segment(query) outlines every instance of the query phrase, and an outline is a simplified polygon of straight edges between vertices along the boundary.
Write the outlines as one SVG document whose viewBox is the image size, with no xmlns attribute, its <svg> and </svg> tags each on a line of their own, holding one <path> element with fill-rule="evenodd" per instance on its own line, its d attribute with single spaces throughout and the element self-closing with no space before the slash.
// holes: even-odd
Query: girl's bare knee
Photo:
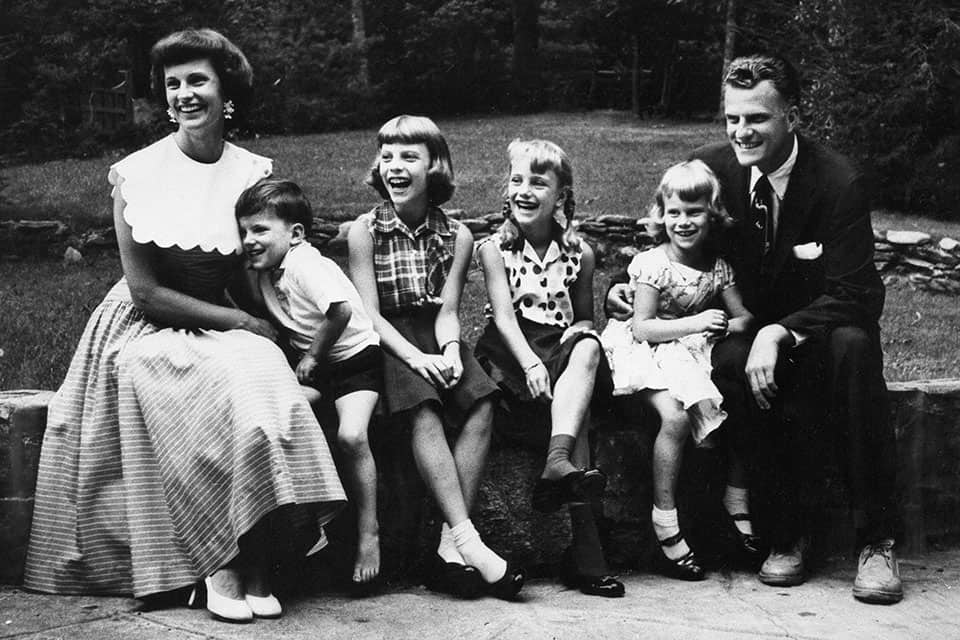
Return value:
<svg viewBox="0 0 960 640">
<path fill-rule="evenodd" d="M 661 425 L 659 433 L 664 436 L 678 441 L 686 439 L 690 432 L 690 420 L 687 412 L 682 410 L 667 412 L 661 416 Z"/>
</svg>

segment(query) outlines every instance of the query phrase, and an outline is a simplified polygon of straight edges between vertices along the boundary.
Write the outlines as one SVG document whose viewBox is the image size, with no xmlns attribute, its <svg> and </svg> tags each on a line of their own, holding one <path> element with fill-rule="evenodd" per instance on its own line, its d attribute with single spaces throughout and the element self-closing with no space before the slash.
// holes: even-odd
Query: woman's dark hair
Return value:
<svg viewBox="0 0 960 640">
<path fill-rule="evenodd" d="M 155 98 L 164 110 L 168 107 L 166 97 L 164 75 L 166 67 L 196 60 L 209 60 L 219 78 L 223 91 L 223 100 L 232 100 L 237 110 L 241 112 L 249 105 L 252 96 L 253 76 L 252 67 L 241 50 L 222 34 L 210 28 L 182 30 L 172 33 L 158 41 L 151 49 L 151 87 Z"/>
</svg>

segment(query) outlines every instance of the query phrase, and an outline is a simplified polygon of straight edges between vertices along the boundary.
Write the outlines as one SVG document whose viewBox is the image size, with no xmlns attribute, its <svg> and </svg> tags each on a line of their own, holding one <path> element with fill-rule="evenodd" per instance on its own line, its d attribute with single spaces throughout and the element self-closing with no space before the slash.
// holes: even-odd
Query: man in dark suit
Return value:
<svg viewBox="0 0 960 640">
<path fill-rule="evenodd" d="M 823 462 L 834 453 L 848 480 L 861 552 L 853 596 L 868 602 L 893 603 L 902 599 L 902 586 L 893 546 L 898 527 L 895 493 L 895 442 L 888 416 L 878 321 L 883 307 L 884 287 L 873 263 L 873 238 L 864 179 L 846 158 L 799 135 L 799 77 L 788 61 L 774 56 L 752 56 L 733 61 L 723 83 L 727 142 L 700 147 L 691 155 L 708 163 L 722 184 L 724 203 L 737 224 L 727 236 L 725 255 L 732 264 L 747 307 L 758 317 L 760 329 L 755 336 L 721 341 L 713 351 L 714 380 L 722 392 L 733 436 L 742 454 L 751 458 L 768 506 L 771 551 L 759 573 L 761 582 L 782 587 L 805 581 L 809 527 L 822 503 L 808 504 L 824 474 Z M 608 310 L 615 316 L 625 311 L 625 291 L 614 285 L 607 297 Z"/>
</svg>

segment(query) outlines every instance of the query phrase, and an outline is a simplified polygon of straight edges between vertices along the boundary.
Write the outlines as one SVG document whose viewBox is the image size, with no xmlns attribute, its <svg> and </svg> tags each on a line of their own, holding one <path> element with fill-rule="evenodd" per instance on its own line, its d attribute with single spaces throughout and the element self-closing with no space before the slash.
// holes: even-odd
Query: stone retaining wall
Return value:
<svg viewBox="0 0 960 640">
<path fill-rule="evenodd" d="M 900 547 L 907 553 L 921 551 L 930 543 L 957 540 L 960 526 L 960 379 L 890 383 L 891 415 L 895 425 L 899 454 L 898 481 L 906 531 Z M 495 447 L 490 456 L 474 519 L 490 546 L 509 553 L 524 565 L 542 573 L 558 560 L 569 539 L 569 524 L 564 510 L 552 515 L 539 514 L 530 507 L 530 494 L 543 464 L 543 453 Z M 599 525 L 610 562 L 617 567 L 646 567 L 653 545 L 648 513 L 652 495 L 650 472 L 653 429 L 643 428 L 643 415 L 626 416 L 626 424 L 607 424 L 593 435 L 594 461 L 610 475 Z M 425 560 L 434 552 L 440 519 L 418 476 L 405 431 L 381 425 L 374 430 L 372 440 L 380 478 L 379 495 L 384 575 L 407 580 L 417 575 Z M 39 454 L 51 391 L 9 391 L 0 393 L 0 582 L 14 583 L 20 580 L 31 515 Z M 701 513 L 695 509 L 718 509 L 722 478 L 716 452 L 692 450 L 684 465 L 681 511 Z M 838 488 L 821 524 L 827 551 L 850 550 L 852 543 L 852 526 L 843 491 Z M 323 559 L 332 574 L 346 575 L 352 559 L 353 517 L 346 512 L 329 527 L 333 551 Z"/>
<path fill-rule="evenodd" d="M 918 288 L 941 293 L 960 294 L 960 242 L 951 238 L 942 238 L 935 242 L 928 233 L 892 230 L 885 233 L 875 233 L 875 263 L 888 284 L 897 279 L 904 279 Z M 91 230 L 79 235 L 74 234 L 60 221 L 7 221 L 0 223 L 0 257 L 14 257 L 30 255 L 48 255 L 61 256 L 68 262 L 82 262 L 84 254 L 116 247 L 116 238 L 112 227 Z M 646 219 L 617 215 L 598 215 L 578 218 L 575 222 L 579 231 L 588 237 L 600 260 L 610 264 L 624 264 L 637 252 L 653 246 L 655 240 L 646 230 Z M 342 251 L 345 245 L 347 229 L 351 223 L 316 219 L 310 238 L 312 243 L 329 251 Z M 494 232 L 504 220 L 501 213 L 492 213 L 476 218 L 463 218 L 463 210 L 451 210 L 451 215 L 459 219 L 471 229 L 478 240 Z"/>
</svg>

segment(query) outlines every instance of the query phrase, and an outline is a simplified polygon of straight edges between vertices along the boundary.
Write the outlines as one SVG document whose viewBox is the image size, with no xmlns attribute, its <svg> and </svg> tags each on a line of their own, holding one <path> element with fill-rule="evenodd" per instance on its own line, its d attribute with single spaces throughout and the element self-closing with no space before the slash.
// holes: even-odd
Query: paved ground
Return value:
<svg viewBox="0 0 960 640">
<path fill-rule="evenodd" d="M 331 592 L 285 601 L 286 613 L 279 621 L 260 620 L 248 625 L 234 625 L 213 621 L 205 612 L 183 608 L 142 611 L 138 601 L 129 599 L 37 595 L 9 587 L 0 587 L 0 637 L 39 639 L 238 639 L 267 638 L 274 640 L 317 638 L 332 640 L 467 638 L 531 640 L 573 638 L 577 640 L 635 638 L 731 639 L 740 638 L 842 638 L 876 640 L 927 638 L 960 639 L 960 549 L 901 558 L 906 597 L 895 606 L 871 606 L 856 602 L 851 595 L 853 568 L 851 560 L 834 560 L 804 586 L 781 589 L 766 587 L 748 573 L 713 574 L 704 583 L 684 583 L 657 576 L 637 573 L 622 576 L 628 592 L 624 599 L 589 598 L 549 580 L 532 580 L 524 589 L 522 602 L 510 603 L 492 599 L 465 602 L 434 595 L 421 588 L 392 589 L 376 597 L 358 601 Z"/>
</svg>

